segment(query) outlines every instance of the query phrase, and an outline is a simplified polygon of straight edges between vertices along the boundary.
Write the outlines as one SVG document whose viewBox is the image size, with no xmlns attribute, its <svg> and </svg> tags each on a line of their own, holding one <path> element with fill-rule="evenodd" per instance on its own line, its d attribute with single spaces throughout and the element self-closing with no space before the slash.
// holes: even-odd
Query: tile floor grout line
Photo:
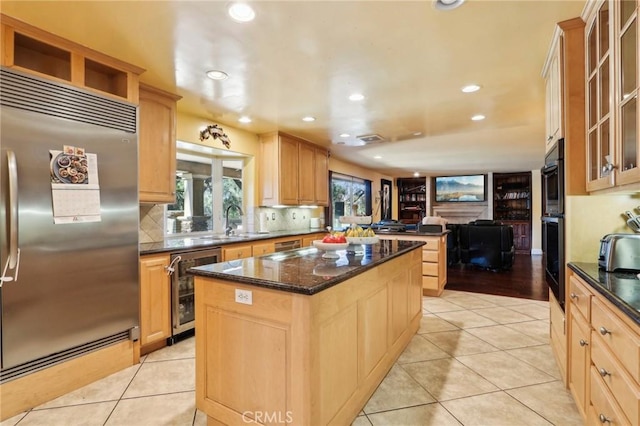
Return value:
<svg viewBox="0 0 640 426">
<path fill-rule="evenodd" d="M 507 392 L 503 392 L 518 403 L 522 405 L 535 413 L 543 419 L 548 422 L 552 425 L 555 426 L 555 423 L 548 419 L 543 415 L 536 410 L 531 407 L 530 407 L 523 402 L 513 396 Z"/>
<path fill-rule="evenodd" d="M 129 381 L 120 395 L 115 405 L 114 405 L 112 409 L 109 413 L 102 426 L 106 426 L 109 420 L 115 411 L 122 398 L 139 372 L 142 367 L 146 361 L 147 355 L 145 355 L 144 359 L 139 363 L 133 375 Z"/>
<path fill-rule="evenodd" d="M 364 412 L 364 416 L 374 415 L 401 410 L 412 408 L 437 404 L 439 404 L 439 400 L 435 400 L 432 402 L 417 404 L 409 405 L 391 409 L 387 409 L 369 413 Z"/>
</svg>

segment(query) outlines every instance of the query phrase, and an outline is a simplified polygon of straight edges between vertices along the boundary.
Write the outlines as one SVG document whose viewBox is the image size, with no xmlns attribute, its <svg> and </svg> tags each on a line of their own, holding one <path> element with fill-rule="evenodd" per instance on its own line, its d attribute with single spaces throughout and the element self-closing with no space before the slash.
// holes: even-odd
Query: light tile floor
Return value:
<svg viewBox="0 0 640 426">
<path fill-rule="evenodd" d="M 446 290 L 440 298 L 424 298 L 424 314 L 419 331 L 354 422 L 355 426 L 481 425 L 494 426 L 541 425 L 581 425 L 582 421 L 568 391 L 563 387 L 548 340 L 549 326 L 549 308 L 547 302 Z M 78 425 L 175 426 L 206 425 L 206 415 L 195 409 L 194 342 L 192 338 L 150 354 L 142 359 L 141 363 L 5 421 L 0 426 L 19 425 L 74 426 Z"/>
</svg>

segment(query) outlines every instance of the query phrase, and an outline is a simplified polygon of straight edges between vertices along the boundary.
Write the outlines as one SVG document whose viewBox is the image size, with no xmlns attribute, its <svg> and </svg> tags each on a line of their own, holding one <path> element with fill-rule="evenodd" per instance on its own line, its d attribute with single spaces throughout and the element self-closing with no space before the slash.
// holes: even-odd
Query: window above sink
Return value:
<svg viewBox="0 0 640 426">
<path fill-rule="evenodd" d="M 243 168 L 248 157 L 242 154 L 187 142 L 177 141 L 176 191 L 176 203 L 165 206 L 165 228 L 167 237 L 216 232 L 214 233 L 219 234 L 224 230 L 224 213 L 229 205 L 243 206 Z M 240 233 L 243 219 L 238 209 L 229 209 L 229 223 Z M 203 235 L 197 238 L 208 239 L 227 239 L 226 235 L 219 236 Z"/>
</svg>

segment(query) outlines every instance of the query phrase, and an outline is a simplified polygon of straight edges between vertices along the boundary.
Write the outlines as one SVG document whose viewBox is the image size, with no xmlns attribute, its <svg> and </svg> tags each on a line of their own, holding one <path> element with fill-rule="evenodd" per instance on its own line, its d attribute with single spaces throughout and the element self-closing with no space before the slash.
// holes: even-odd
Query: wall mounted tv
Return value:
<svg viewBox="0 0 640 426">
<path fill-rule="evenodd" d="M 462 175 L 460 176 L 443 176 L 434 178 L 435 184 L 435 202 L 482 202 L 486 200 L 486 175 Z"/>
</svg>

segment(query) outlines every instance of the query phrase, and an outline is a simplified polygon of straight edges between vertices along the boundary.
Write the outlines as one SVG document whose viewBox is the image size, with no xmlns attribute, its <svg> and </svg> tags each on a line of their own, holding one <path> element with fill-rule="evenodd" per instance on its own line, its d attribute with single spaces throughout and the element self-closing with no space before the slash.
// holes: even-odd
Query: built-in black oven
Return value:
<svg viewBox="0 0 640 426">
<path fill-rule="evenodd" d="M 564 275 L 565 263 L 565 233 L 564 218 L 565 196 L 564 153 L 564 139 L 559 139 L 545 157 L 545 166 L 541 169 L 542 183 L 542 238 L 543 260 L 545 271 L 545 279 L 556 299 L 564 311 L 565 299 L 565 279 Z"/>
<path fill-rule="evenodd" d="M 541 169 L 542 181 L 542 191 L 543 197 L 542 204 L 544 216 L 555 216 L 564 215 L 564 139 L 559 139 L 545 157 L 545 166 Z"/>
<path fill-rule="evenodd" d="M 562 217 L 542 216 L 542 223 L 543 264 L 545 268 L 545 278 L 550 290 L 554 295 L 563 310 L 565 305 L 565 287 L 564 266 L 565 262 L 564 249 L 564 220 Z"/>
</svg>

